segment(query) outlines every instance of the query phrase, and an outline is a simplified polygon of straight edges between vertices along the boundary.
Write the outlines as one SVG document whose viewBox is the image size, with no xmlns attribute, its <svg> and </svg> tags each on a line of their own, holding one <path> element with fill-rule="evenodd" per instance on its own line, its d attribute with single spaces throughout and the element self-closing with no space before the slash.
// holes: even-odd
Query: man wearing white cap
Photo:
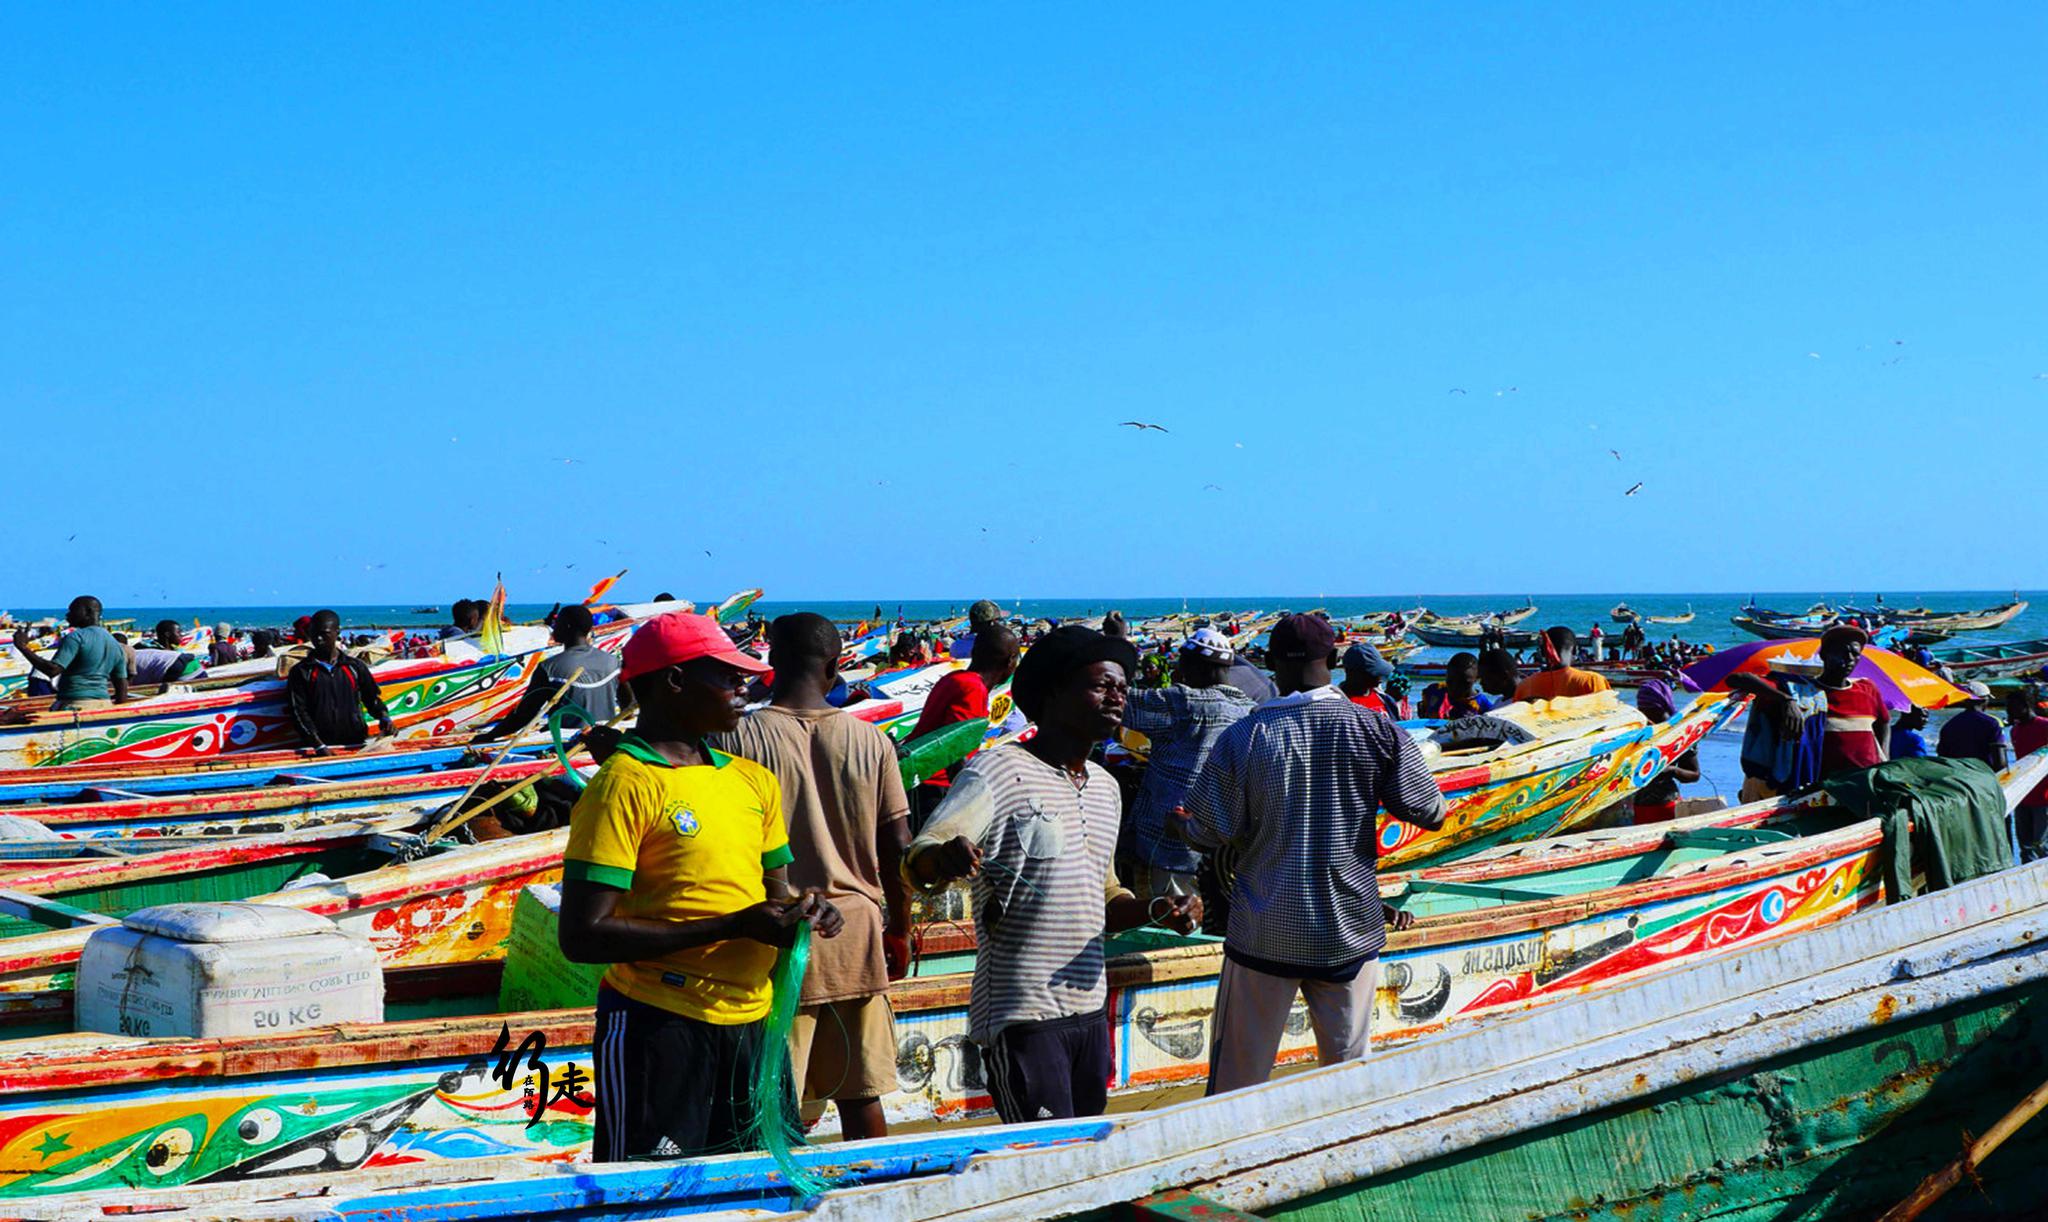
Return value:
<svg viewBox="0 0 2048 1222">
<path fill-rule="evenodd" d="M 1197 629 L 1180 647 L 1170 686 L 1162 689 L 1131 689 L 1122 715 L 1124 728 L 1146 735 L 1150 744 L 1147 771 L 1129 811 L 1130 879 L 1137 893 L 1148 898 L 1194 895 L 1202 856 L 1180 836 L 1178 820 L 1173 817 L 1222 732 L 1253 710 L 1253 699 L 1224 680 L 1236 657 L 1229 639 L 1211 628 Z"/>
<path fill-rule="evenodd" d="M 1936 753 L 1943 758 L 1980 759 L 1995 770 L 2002 770 L 2008 761 L 2003 725 L 1983 707 L 1992 693 L 1982 682 L 1972 681 L 1962 685 L 1968 697 L 1941 730 Z"/>
</svg>

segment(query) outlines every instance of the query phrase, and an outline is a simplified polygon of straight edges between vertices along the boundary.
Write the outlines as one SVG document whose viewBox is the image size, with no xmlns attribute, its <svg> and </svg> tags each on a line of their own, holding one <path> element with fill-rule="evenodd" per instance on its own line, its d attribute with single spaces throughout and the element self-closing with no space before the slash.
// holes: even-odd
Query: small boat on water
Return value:
<svg viewBox="0 0 2048 1222">
<path fill-rule="evenodd" d="M 1971 611 L 1951 612 L 1938 611 L 1923 606 L 1907 608 L 1890 607 L 1882 604 L 1872 607 L 1844 607 L 1841 614 L 1859 616 L 1868 621 L 1950 633 L 1985 631 L 2002 627 L 2024 612 L 2029 604 L 2015 594 L 2011 601 L 1994 607 Z"/>
<path fill-rule="evenodd" d="M 1418 622 L 1410 626 L 1408 631 L 1427 645 L 1443 648 L 1463 649 L 1476 651 L 1487 641 L 1490 633 L 1509 649 L 1526 649 L 1534 646 L 1538 633 L 1515 629 L 1500 630 L 1491 625 L 1458 623 L 1448 625 L 1432 622 Z"/>
<path fill-rule="evenodd" d="M 1935 648 L 1930 651 L 1936 662 L 1953 675 L 1956 682 L 1976 681 L 1987 682 L 2040 675 L 2048 665 L 2048 638 L 1984 645 L 1952 645 Z"/>
<path fill-rule="evenodd" d="M 1848 622 L 1847 618 L 1833 614 L 1792 616 L 1775 618 L 1754 608 L 1747 608 L 1730 617 L 1730 623 L 1753 635 L 1766 639 L 1797 639 L 1820 636 L 1836 625 Z M 1935 645 L 1947 640 L 1953 634 L 1951 629 L 1928 623 L 1898 625 L 1908 644 Z"/>
<path fill-rule="evenodd" d="M 1471 626 L 1476 627 L 1490 625 L 1503 627 L 1519 623 L 1533 616 L 1539 608 L 1533 602 L 1525 600 L 1523 606 L 1505 611 L 1483 612 L 1458 615 L 1441 615 L 1425 608 L 1411 621 L 1437 627 Z"/>
<path fill-rule="evenodd" d="M 1632 623 L 1637 622 L 1654 624 L 1681 625 L 1693 622 L 1695 615 L 1690 605 L 1682 615 L 1646 615 L 1632 608 L 1626 602 L 1617 604 L 1610 611 L 1611 621 L 1618 623 Z"/>
</svg>

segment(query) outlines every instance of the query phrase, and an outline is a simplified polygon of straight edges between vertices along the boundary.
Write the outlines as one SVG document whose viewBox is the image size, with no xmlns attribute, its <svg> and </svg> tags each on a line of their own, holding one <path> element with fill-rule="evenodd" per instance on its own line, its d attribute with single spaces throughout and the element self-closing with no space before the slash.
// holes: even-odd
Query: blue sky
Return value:
<svg viewBox="0 0 2048 1222">
<path fill-rule="evenodd" d="M 2040 62 L 2048 8 L 1812 5 L 1798 12 L 1463 6 L 1450 13 L 1293 5 L 1281 16 L 1222 5 L 670 8 L 584 6 L 18 11 L 0 48 L 0 370 L 10 446 L 10 566 L 0 605 L 54 604 L 83 589 L 119 603 L 449 601 L 504 571 L 515 602 L 580 594 L 590 574 L 630 566 L 626 595 L 764 585 L 776 599 L 1430 591 L 1992 588 L 2042 585 L 2039 492 L 2000 494 L 2037 473 L 2048 434 L 2048 181 Z"/>
</svg>

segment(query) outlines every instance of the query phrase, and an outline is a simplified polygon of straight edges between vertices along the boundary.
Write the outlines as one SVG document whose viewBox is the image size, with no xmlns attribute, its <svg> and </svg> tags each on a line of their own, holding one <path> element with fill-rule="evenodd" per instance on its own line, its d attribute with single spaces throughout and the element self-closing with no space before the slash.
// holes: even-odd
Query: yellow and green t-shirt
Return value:
<svg viewBox="0 0 2048 1222">
<path fill-rule="evenodd" d="M 624 890 L 619 915 L 683 921 L 727 914 L 766 900 L 764 873 L 792 861 L 779 787 L 774 774 L 754 762 L 709 749 L 710 765 L 681 767 L 671 765 L 641 741 L 629 736 L 598 772 L 573 808 L 564 876 Z M 740 938 L 677 951 L 656 960 L 613 964 L 603 982 L 627 997 L 708 1023 L 730 1025 L 755 1021 L 768 1014 L 776 949 L 751 939 Z"/>
</svg>

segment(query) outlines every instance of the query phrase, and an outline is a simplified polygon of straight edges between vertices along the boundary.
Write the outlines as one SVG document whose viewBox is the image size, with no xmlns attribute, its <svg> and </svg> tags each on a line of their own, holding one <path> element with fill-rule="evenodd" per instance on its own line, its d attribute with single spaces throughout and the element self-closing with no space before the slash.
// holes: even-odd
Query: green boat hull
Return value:
<svg viewBox="0 0 2048 1222">
<path fill-rule="evenodd" d="M 1295 1222 L 1345 1222 L 1432 1217 L 1523 1222 L 1605 1219 L 1657 1222 L 1710 1218 L 1720 1222 L 1787 1222 L 1791 1219 L 1866 1219 L 1878 1216 L 1961 1151 L 1966 1134 L 1981 1134 L 2048 1073 L 2048 982 L 1898 1023 L 1879 1023 L 1854 1036 L 1775 1060 L 1738 1076 L 1705 1080 L 1645 1097 L 1634 1105 L 1543 1127 L 1388 1176 L 1260 1210 L 1258 1217 Z M 2037 1122 L 2021 1131 L 1984 1164 L 1981 1192 L 1966 1186 L 1950 1192 L 1926 1219 L 2018 1219 L 2048 1208 L 2048 1124 Z"/>
</svg>

